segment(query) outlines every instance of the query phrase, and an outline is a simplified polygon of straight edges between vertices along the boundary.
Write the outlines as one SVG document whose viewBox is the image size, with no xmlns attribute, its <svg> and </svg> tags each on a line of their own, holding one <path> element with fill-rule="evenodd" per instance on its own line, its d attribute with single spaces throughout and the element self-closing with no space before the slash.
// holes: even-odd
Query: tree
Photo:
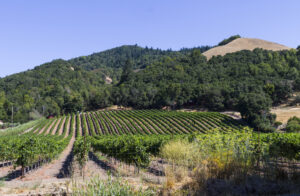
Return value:
<svg viewBox="0 0 300 196">
<path fill-rule="evenodd" d="M 289 119 L 286 127 L 286 131 L 289 132 L 300 132 L 300 118 L 298 118 L 295 116 Z"/>
<path fill-rule="evenodd" d="M 91 146 L 91 138 L 88 136 L 85 135 L 82 137 L 77 138 L 74 144 L 74 149 L 73 151 L 77 161 L 79 164 L 81 172 L 82 177 L 84 178 L 85 174 L 85 167 L 86 163 L 88 160 L 88 154 L 90 150 Z"/>
<path fill-rule="evenodd" d="M 225 39 L 218 44 L 218 46 L 226 45 L 227 44 L 236 39 L 241 38 L 241 36 L 239 35 L 235 35 L 230 37 L 226 39 Z"/>
<path fill-rule="evenodd" d="M 257 129 L 266 129 L 269 127 L 273 124 L 276 117 L 270 113 L 269 109 L 272 103 L 271 99 L 265 94 L 263 93 L 255 93 L 251 92 L 253 93 L 248 93 L 243 95 L 239 101 L 237 108 L 241 115 L 244 120 Z"/>
<path fill-rule="evenodd" d="M 206 62 L 206 57 L 201 54 L 200 50 L 196 49 L 194 50 L 193 50 L 190 56 L 192 65 L 198 65 L 203 63 Z"/>
<path fill-rule="evenodd" d="M 119 84 L 121 84 L 125 82 L 126 81 L 130 80 L 131 77 L 133 73 L 133 67 L 132 62 L 129 58 L 125 63 L 125 65 L 124 65 L 121 77 Z"/>
<path fill-rule="evenodd" d="M 5 120 L 7 119 L 7 115 L 5 110 L 4 105 L 6 101 L 5 93 L 4 92 L 0 92 L 0 120 Z"/>
<path fill-rule="evenodd" d="M 68 113 L 75 113 L 79 111 L 82 111 L 84 107 L 84 101 L 80 94 L 76 93 L 77 94 L 70 95 L 66 95 L 64 98 L 64 105 L 63 107 L 65 112 Z"/>
</svg>

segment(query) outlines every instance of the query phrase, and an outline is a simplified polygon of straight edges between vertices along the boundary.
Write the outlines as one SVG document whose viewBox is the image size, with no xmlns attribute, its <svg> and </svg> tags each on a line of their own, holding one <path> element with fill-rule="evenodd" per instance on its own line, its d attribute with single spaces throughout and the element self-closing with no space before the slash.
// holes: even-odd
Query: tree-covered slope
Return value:
<svg viewBox="0 0 300 196">
<path fill-rule="evenodd" d="M 124 66 L 127 59 L 132 59 L 133 64 L 135 69 L 145 68 L 147 65 L 151 64 L 157 60 L 158 60 L 163 56 L 181 56 L 183 55 L 179 52 L 168 50 L 155 49 L 146 47 L 147 48 L 143 48 L 136 45 L 124 45 L 126 46 L 117 47 L 112 49 L 97 53 L 87 56 L 83 56 L 69 60 L 71 64 L 82 67 L 83 69 L 90 70 L 109 67 L 110 68 L 121 68 Z"/>
<path fill-rule="evenodd" d="M 6 120 L 11 120 L 12 109 L 14 109 L 14 117 L 15 121 L 26 121 L 36 116 L 43 115 L 47 116 L 50 115 L 57 115 L 63 112 L 68 112 L 82 109 L 84 105 L 83 99 L 88 90 L 101 87 L 104 83 L 103 79 L 97 73 L 83 70 L 85 69 L 74 67 L 69 62 L 62 60 L 55 60 L 50 63 L 46 63 L 31 70 L 16 74 L 0 79 L 0 96 L 3 101 L 0 105 L 0 111 L 6 110 L 2 112 L 0 118 Z"/>
<path fill-rule="evenodd" d="M 216 111 L 231 109 L 243 112 L 250 123 L 259 124 L 266 120 L 259 119 L 262 113 L 267 113 L 270 105 L 281 103 L 295 91 L 300 89 L 300 54 L 300 50 L 280 51 L 268 51 L 260 49 L 239 51 L 222 56 L 213 57 L 209 61 L 201 54 L 212 47 L 207 46 L 189 49 L 185 48 L 179 51 L 164 50 L 134 46 L 124 46 L 82 57 L 75 58 L 67 61 L 63 60 L 56 60 L 37 67 L 31 70 L 0 79 L 0 119 L 7 121 L 11 120 L 12 108 L 14 108 L 14 121 L 24 122 L 38 115 L 57 115 L 65 113 L 87 110 L 94 110 L 115 104 L 140 108 L 160 108 L 167 106 L 178 108 L 191 105 L 205 108 Z M 113 79 L 113 84 L 105 84 L 105 75 Z M 263 116 L 272 121 L 273 117 L 269 114 Z M 242 107 L 249 104 L 248 108 Z"/>
</svg>

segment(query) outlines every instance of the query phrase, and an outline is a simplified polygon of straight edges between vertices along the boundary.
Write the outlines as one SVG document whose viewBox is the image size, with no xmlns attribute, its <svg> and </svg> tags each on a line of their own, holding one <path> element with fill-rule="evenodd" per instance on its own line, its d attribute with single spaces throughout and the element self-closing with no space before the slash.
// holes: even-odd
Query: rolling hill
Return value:
<svg viewBox="0 0 300 196">
<path fill-rule="evenodd" d="M 203 55 L 207 57 L 209 59 L 213 57 L 211 56 L 217 56 L 219 55 L 223 56 L 228 53 L 232 53 L 243 50 L 253 50 L 256 48 L 260 48 L 266 50 L 277 51 L 284 50 L 288 50 L 292 49 L 288 47 L 280 44 L 259 39 L 249 38 L 239 38 L 232 41 L 225 45 L 215 47 L 203 53 Z"/>
<path fill-rule="evenodd" d="M 214 47 L 206 46 L 191 48 L 184 48 L 178 51 L 156 49 L 134 45 L 127 45 L 96 53 L 67 60 L 60 59 L 38 66 L 31 70 L 11 75 L 0 79 L 0 119 L 6 122 L 12 121 L 12 107 L 14 112 L 14 122 L 24 122 L 42 116 L 55 116 L 73 112 L 94 110 L 113 105 L 121 105 L 141 109 L 162 108 L 166 106 L 177 108 L 189 106 L 195 106 L 214 111 L 231 110 L 238 110 L 239 102 L 250 93 L 260 98 L 267 97 L 266 106 L 279 103 L 287 99 L 290 94 L 300 86 L 300 50 L 296 51 L 281 45 L 257 39 L 240 38 L 234 39 L 230 38 L 222 41 L 223 45 Z M 206 57 L 219 54 L 223 55 L 229 52 L 234 53 L 208 61 Z M 127 61 L 131 64 L 125 69 Z M 251 51 L 255 48 L 263 48 L 257 50 Z"/>
</svg>

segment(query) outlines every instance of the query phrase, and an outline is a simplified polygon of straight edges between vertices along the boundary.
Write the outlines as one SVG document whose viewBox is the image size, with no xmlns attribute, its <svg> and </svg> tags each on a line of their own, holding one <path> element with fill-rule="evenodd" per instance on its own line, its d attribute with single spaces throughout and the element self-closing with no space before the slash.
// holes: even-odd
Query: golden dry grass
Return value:
<svg viewBox="0 0 300 196">
<path fill-rule="evenodd" d="M 276 121 L 279 121 L 283 123 L 287 123 L 288 119 L 294 116 L 299 117 L 300 119 L 300 107 L 279 107 L 277 108 L 273 108 L 271 111 L 271 113 L 273 113 L 277 115 Z"/>
<path fill-rule="evenodd" d="M 211 49 L 203 53 L 207 58 L 208 59 L 209 59 L 213 56 L 221 55 L 222 56 L 228 53 L 231 53 L 236 52 L 242 50 L 253 50 L 256 48 L 261 48 L 267 50 L 279 51 L 280 50 L 287 50 L 292 49 L 286 46 L 271 42 L 259 39 L 249 38 L 238 38 L 227 44 L 223 46 L 219 46 Z"/>
</svg>

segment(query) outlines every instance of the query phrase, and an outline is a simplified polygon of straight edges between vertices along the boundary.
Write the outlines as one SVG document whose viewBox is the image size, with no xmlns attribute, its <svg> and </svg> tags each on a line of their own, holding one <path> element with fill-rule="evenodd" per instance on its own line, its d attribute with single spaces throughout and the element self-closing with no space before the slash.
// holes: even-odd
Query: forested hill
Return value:
<svg viewBox="0 0 300 196">
<path fill-rule="evenodd" d="M 75 58 L 67 61 L 63 60 L 56 60 L 39 66 L 32 70 L 13 75 L 0 79 L 0 118 L 6 121 L 10 120 L 12 105 L 15 111 L 14 120 L 23 122 L 41 115 L 45 116 L 87 110 L 93 110 L 115 104 L 140 108 L 160 108 L 166 106 L 177 108 L 194 105 L 216 111 L 231 109 L 240 111 L 245 119 L 254 126 L 271 125 L 275 118 L 267 112 L 270 106 L 284 101 L 295 91 L 300 89 L 300 50 L 276 51 L 269 51 L 258 49 L 251 51 L 244 50 L 222 56 L 212 57 L 209 61 L 201 54 L 211 48 L 207 46 L 177 51 L 144 48 L 136 46 L 124 46 L 86 56 Z M 107 75 L 113 79 L 113 84 L 105 84 L 104 80 Z M 264 119 L 260 118 L 264 112 Z"/>
<path fill-rule="evenodd" d="M 90 55 L 76 58 L 67 61 L 60 59 L 38 66 L 31 70 L 8 76 L 4 78 L 0 78 L 0 120 L 11 121 L 12 106 L 14 109 L 14 120 L 17 122 L 23 122 L 40 116 L 57 115 L 64 113 L 79 111 L 86 109 L 93 109 L 94 105 L 89 104 L 91 99 L 100 92 L 106 92 L 105 77 L 111 77 L 114 84 L 118 83 L 126 60 L 131 59 L 133 68 L 138 70 L 144 68 L 165 56 L 176 57 L 182 57 L 194 48 L 189 49 L 185 48 L 180 51 L 163 50 L 150 48 L 143 48 L 136 45 L 126 45 Z M 202 51 L 210 50 L 209 46 L 196 48 Z"/>
<path fill-rule="evenodd" d="M 109 67 L 110 68 L 121 68 L 124 66 L 127 59 L 131 59 L 133 64 L 133 68 L 137 69 L 146 67 L 146 66 L 151 64 L 157 60 L 158 60 L 163 56 L 169 56 L 173 57 L 178 56 L 184 56 L 179 52 L 168 50 L 164 50 L 149 48 L 148 47 L 144 48 L 140 47 L 136 45 L 133 46 L 129 45 L 119 47 L 115 48 L 87 56 L 83 56 L 76 58 L 70 60 L 69 62 L 74 65 L 82 67 L 83 69 L 90 70 Z"/>
</svg>

